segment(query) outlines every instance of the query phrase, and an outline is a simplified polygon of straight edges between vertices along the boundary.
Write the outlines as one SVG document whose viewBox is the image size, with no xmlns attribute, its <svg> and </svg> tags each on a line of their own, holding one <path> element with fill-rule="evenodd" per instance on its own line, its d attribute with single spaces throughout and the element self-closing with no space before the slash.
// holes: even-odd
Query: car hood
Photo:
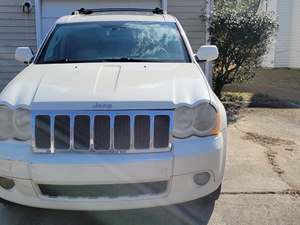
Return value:
<svg viewBox="0 0 300 225">
<path fill-rule="evenodd" d="M 36 109 L 44 110 L 49 109 L 78 109 L 82 110 L 91 109 L 169 109 L 174 108 L 180 104 L 192 105 L 200 101 L 210 101 L 210 94 L 207 82 L 198 66 L 192 63 L 82 63 L 76 64 L 55 64 L 31 65 L 26 68 L 5 88 L 0 97 L 0 101 L 11 105 L 12 107 L 25 106 Z"/>
</svg>

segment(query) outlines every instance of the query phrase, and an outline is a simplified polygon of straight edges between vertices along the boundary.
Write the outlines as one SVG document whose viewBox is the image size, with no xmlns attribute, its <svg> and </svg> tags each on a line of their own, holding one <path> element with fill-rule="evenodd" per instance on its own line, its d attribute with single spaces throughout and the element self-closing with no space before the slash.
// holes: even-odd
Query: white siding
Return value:
<svg viewBox="0 0 300 225">
<path fill-rule="evenodd" d="M 289 67 L 294 68 L 300 68 L 300 1 L 298 0 L 294 0 L 292 1 L 291 10 L 291 16 L 290 25 L 291 27 L 289 35 L 290 46 L 289 50 Z"/>
<path fill-rule="evenodd" d="M 173 15 L 177 17 L 181 23 L 184 28 L 186 32 L 193 49 L 195 51 L 202 45 L 206 43 L 206 16 L 207 0 L 168 0 L 168 13 Z"/>
<path fill-rule="evenodd" d="M 291 21 L 291 9 L 292 1 L 294 0 L 286 1 L 279 0 L 278 2 L 277 0 L 277 10 L 278 22 L 280 26 L 278 32 L 276 39 L 275 55 L 274 64 L 275 67 L 289 67 L 289 63 L 290 59 L 289 57 L 290 47 L 290 43 Z"/>
<path fill-rule="evenodd" d="M 23 0 L 1 0 L 0 3 L 0 90 L 14 77 L 17 72 L 24 68 L 24 64 L 16 62 L 14 59 L 15 48 L 19 46 L 31 46 L 35 51 L 36 45 L 35 32 L 34 9 L 32 14 L 24 14 L 22 11 L 22 6 Z"/>
<path fill-rule="evenodd" d="M 300 53 L 300 12 L 300 0 L 290 0 L 286 1 L 280 0 L 269 0 L 269 11 L 274 11 L 278 21 L 279 25 L 279 29 L 275 38 L 276 40 L 270 48 L 270 52 L 265 58 L 263 65 L 267 67 L 273 67 L 280 68 L 284 67 L 293 68 L 300 68 L 300 59 L 299 61 Z"/>
</svg>

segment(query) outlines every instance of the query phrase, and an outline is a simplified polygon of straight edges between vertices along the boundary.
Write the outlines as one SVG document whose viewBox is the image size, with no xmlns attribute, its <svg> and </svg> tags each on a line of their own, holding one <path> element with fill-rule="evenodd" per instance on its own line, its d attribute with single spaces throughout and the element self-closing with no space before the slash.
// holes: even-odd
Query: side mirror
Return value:
<svg viewBox="0 0 300 225">
<path fill-rule="evenodd" d="M 32 58 L 33 58 L 33 54 L 30 48 L 28 47 L 18 47 L 15 52 L 15 58 L 16 60 L 24 63 L 29 64 Z"/>
<path fill-rule="evenodd" d="M 219 54 L 218 48 L 214 45 L 204 45 L 200 47 L 196 55 L 199 61 L 212 61 L 218 58 Z"/>
</svg>

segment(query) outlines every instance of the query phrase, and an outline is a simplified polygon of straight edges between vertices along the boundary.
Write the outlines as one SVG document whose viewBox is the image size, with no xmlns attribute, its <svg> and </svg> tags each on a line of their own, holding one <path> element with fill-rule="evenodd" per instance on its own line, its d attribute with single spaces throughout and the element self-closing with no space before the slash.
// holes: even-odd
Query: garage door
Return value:
<svg viewBox="0 0 300 225">
<path fill-rule="evenodd" d="M 46 36 L 49 30 L 53 25 L 58 18 L 64 15 L 69 15 L 73 11 L 77 9 L 84 8 L 123 8 L 121 7 L 128 8 L 149 8 L 162 7 L 161 0 L 41 0 L 41 4 L 40 6 L 41 12 L 40 16 L 41 16 L 40 20 L 41 24 L 40 37 L 42 39 Z"/>
</svg>

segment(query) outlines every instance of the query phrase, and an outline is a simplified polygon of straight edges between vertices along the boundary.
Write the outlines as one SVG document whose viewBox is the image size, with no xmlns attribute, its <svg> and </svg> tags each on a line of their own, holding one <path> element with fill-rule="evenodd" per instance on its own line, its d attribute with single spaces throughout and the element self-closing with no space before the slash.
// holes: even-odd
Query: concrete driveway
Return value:
<svg viewBox="0 0 300 225">
<path fill-rule="evenodd" d="M 271 225 L 300 225 L 300 219 L 300 125 L 300 109 L 245 108 L 241 112 L 238 121 L 229 126 L 229 152 L 222 196 L 215 204 L 210 204 L 200 200 L 176 206 L 148 209 L 108 212 L 74 212 L 36 209 L 20 206 L 6 206 L 0 205 L 0 225 L 91 225 L 95 224 L 112 225 L 118 224 L 129 225 L 159 224 L 164 225 L 191 224 L 230 225 L 260 224 Z"/>
</svg>

